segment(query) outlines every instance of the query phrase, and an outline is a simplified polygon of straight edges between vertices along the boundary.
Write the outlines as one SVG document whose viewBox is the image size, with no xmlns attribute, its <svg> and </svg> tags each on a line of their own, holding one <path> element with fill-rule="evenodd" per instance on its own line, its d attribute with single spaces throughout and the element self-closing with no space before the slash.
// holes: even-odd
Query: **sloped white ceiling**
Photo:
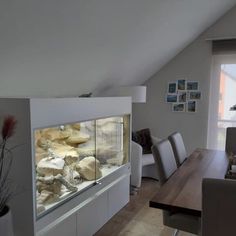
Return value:
<svg viewBox="0 0 236 236">
<path fill-rule="evenodd" d="M 54 96 L 75 95 L 91 91 L 98 91 L 107 87 L 119 85 L 138 85 L 144 82 L 203 31 L 236 4 L 236 0 L 65 0 L 3 0 L 0 4 L 0 95 Z"/>
</svg>

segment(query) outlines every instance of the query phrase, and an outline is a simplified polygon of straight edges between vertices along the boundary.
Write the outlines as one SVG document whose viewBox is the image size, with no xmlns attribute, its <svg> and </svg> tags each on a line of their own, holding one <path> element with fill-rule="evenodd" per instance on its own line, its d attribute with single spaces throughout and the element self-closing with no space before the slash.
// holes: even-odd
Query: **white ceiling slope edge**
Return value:
<svg viewBox="0 0 236 236">
<path fill-rule="evenodd" d="M 137 85 L 141 84 L 156 72 L 201 33 L 236 4 L 236 0 L 94 0 L 44 0 L 38 1 L 18 0 L 4 1 L 0 2 L 0 30 L 1 34 L 0 41 L 0 95 L 54 96 L 75 95 L 92 91 L 98 91 L 113 86 Z"/>
</svg>

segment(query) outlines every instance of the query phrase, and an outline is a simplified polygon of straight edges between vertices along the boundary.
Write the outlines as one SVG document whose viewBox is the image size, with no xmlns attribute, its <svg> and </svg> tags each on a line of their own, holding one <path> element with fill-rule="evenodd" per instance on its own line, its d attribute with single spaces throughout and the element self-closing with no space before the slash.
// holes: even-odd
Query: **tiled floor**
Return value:
<svg viewBox="0 0 236 236">
<path fill-rule="evenodd" d="M 97 232 L 94 236 L 171 236 L 173 232 L 173 229 L 163 226 L 162 221 L 162 211 L 157 209 L 151 208 L 149 206 L 149 201 L 152 197 L 158 190 L 159 186 L 157 181 L 150 179 L 143 179 L 142 187 L 137 195 L 131 196 L 129 205 L 128 204 Z M 188 233 L 180 232 L 178 236 L 194 236 Z"/>
</svg>

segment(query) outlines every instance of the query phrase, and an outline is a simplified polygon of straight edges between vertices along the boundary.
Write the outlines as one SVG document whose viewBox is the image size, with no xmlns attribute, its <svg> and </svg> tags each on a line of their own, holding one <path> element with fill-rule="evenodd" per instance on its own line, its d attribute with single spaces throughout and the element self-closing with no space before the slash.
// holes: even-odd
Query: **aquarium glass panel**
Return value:
<svg viewBox="0 0 236 236">
<path fill-rule="evenodd" d="M 35 154 L 36 202 L 36 211 L 38 217 L 42 216 L 51 211 L 76 195 L 77 195 L 101 181 L 106 176 L 110 174 L 129 161 L 129 146 L 130 134 L 129 115 L 125 116 L 119 116 L 69 124 L 64 124 L 52 127 L 37 129 L 34 132 L 34 138 L 35 146 L 34 150 Z"/>
</svg>

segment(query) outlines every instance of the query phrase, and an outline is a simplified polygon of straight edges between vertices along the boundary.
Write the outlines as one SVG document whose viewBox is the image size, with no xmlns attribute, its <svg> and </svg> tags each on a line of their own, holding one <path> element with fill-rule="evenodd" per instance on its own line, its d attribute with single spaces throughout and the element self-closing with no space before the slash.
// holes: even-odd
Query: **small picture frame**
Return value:
<svg viewBox="0 0 236 236">
<path fill-rule="evenodd" d="M 187 81 L 187 90 L 199 90 L 199 83 L 196 81 Z"/>
<path fill-rule="evenodd" d="M 177 94 L 167 94 L 166 97 L 166 102 L 168 103 L 172 103 L 177 102 L 178 96 Z"/>
<path fill-rule="evenodd" d="M 178 80 L 177 81 L 177 85 L 178 91 L 181 90 L 181 91 L 186 90 L 186 80 L 184 79 L 180 79 Z"/>
<path fill-rule="evenodd" d="M 178 91 L 178 102 L 183 103 L 185 103 L 187 100 L 187 92 L 185 91 L 181 92 L 183 91 Z"/>
<path fill-rule="evenodd" d="M 195 113 L 197 109 L 196 106 L 197 106 L 197 102 L 192 100 L 189 100 L 187 103 L 187 109 L 186 107 L 187 111 L 187 112 L 191 113 Z"/>
<path fill-rule="evenodd" d="M 200 100 L 201 98 L 201 92 L 199 91 L 190 91 L 188 96 L 189 100 Z"/>
<path fill-rule="evenodd" d="M 172 111 L 175 112 L 185 112 L 185 103 L 172 103 Z"/>
<path fill-rule="evenodd" d="M 171 82 L 169 83 L 168 84 L 168 93 L 172 94 L 177 92 L 177 86 L 176 82 Z"/>
</svg>

